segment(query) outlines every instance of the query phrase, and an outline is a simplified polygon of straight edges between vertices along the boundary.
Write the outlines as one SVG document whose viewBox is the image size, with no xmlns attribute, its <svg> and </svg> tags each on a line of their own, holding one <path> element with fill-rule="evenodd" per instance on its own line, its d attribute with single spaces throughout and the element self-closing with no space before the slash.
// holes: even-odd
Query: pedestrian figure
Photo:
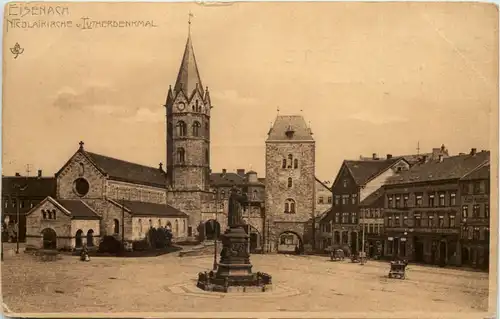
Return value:
<svg viewBox="0 0 500 319">
<path fill-rule="evenodd" d="M 85 244 L 82 248 L 80 255 L 80 260 L 82 261 L 86 261 L 86 262 L 90 261 L 90 259 L 89 257 L 87 245 Z"/>
</svg>

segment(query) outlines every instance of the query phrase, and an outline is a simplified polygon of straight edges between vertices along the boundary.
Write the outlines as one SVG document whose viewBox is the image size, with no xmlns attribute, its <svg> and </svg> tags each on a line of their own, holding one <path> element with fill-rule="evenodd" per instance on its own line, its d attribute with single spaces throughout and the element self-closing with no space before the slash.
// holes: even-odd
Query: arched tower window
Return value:
<svg viewBox="0 0 500 319">
<path fill-rule="evenodd" d="M 84 165 L 83 163 L 79 163 L 79 176 L 83 176 L 84 174 Z"/>
<path fill-rule="evenodd" d="M 119 221 L 116 219 L 114 219 L 114 228 L 113 233 L 115 234 L 119 234 Z"/>
<path fill-rule="evenodd" d="M 287 160 L 285 159 L 283 159 L 282 163 L 282 167 L 284 170 L 287 166 Z"/>
<path fill-rule="evenodd" d="M 257 199 L 258 192 L 256 191 L 258 190 L 253 190 L 252 199 L 255 200 Z"/>
<path fill-rule="evenodd" d="M 285 213 L 295 213 L 295 202 L 294 200 L 289 198 L 285 202 Z"/>
<path fill-rule="evenodd" d="M 198 100 L 195 101 L 196 108 L 196 112 L 201 112 L 201 105 L 200 105 Z"/>
<path fill-rule="evenodd" d="M 184 163 L 185 161 L 185 152 L 184 148 L 178 148 L 177 151 L 177 162 L 180 163 Z"/>
<path fill-rule="evenodd" d="M 297 169 L 298 167 L 298 159 L 294 159 L 294 169 Z"/>
<path fill-rule="evenodd" d="M 287 168 L 292 168 L 293 157 L 290 153 L 288 156 L 288 159 Z"/>
<path fill-rule="evenodd" d="M 177 128 L 177 132 L 178 136 L 186 136 L 187 134 L 187 130 L 186 123 L 183 121 L 178 121 L 176 126 Z"/>
<path fill-rule="evenodd" d="M 293 184 L 292 179 L 293 178 L 289 177 L 287 183 L 288 188 L 291 188 Z"/>
<path fill-rule="evenodd" d="M 201 126 L 199 122 L 197 121 L 195 121 L 192 126 L 193 133 L 192 131 L 193 136 L 198 137 L 200 133 L 200 126 Z"/>
</svg>

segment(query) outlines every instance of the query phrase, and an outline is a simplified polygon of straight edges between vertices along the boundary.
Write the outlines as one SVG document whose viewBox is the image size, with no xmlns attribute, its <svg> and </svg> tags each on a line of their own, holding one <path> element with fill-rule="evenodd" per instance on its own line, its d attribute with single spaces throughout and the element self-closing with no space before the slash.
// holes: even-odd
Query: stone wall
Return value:
<svg viewBox="0 0 500 319">
<path fill-rule="evenodd" d="M 269 241 L 277 242 L 280 232 L 288 231 L 300 231 L 298 234 L 302 239 L 304 235 L 304 224 L 314 215 L 315 199 L 314 191 L 315 187 L 315 143 L 305 143 L 291 142 L 289 143 L 266 143 L 266 188 L 265 205 L 266 217 L 272 225 Z M 287 158 L 289 154 L 298 159 L 299 164 L 297 169 L 291 168 L 282 169 L 282 160 Z M 285 200 L 292 199 L 295 203 L 295 213 L 285 213 Z M 288 188 L 288 179 L 292 178 L 292 186 Z M 284 229 L 287 227 L 291 229 Z"/>
<path fill-rule="evenodd" d="M 71 248 L 71 218 L 56 206 L 47 200 L 41 205 L 29 213 L 26 217 L 27 221 L 26 229 L 26 246 L 28 247 L 43 248 L 43 243 L 41 232 L 47 228 L 54 230 L 57 236 L 57 248 Z M 56 210 L 56 219 L 43 219 L 42 210 Z"/>
<path fill-rule="evenodd" d="M 176 208 L 185 213 L 189 216 L 188 221 L 188 228 L 191 227 L 192 231 L 192 236 L 198 236 L 198 228 L 202 222 L 202 218 L 201 214 L 202 210 L 202 198 L 205 198 L 207 194 L 200 191 L 169 191 L 168 193 L 167 204 L 171 205 L 171 206 Z"/>
<path fill-rule="evenodd" d="M 107 198 L 110 198 L 118 201 L 123 199 L 127 200 L 162 204 L 166 204 L 166 188 L 155 187 L 143 185 L 110 180 L 107 181 L 106 194 Z"/>
<path fill-rule="evenodd" d="M 106 182 L 106 177 L 91 163 L 87 159 L 82 153 L 78 152 L 71 158 L 68 164 L 61 173 L 57 176 L 57 199 L 90 199 L 103 198 Z M 74 189 L 74 181 L 79 178 L 83 178 L 88 182 L 90 187 L 88 193 L 84 196 L 79 196 Z"/>
<path fill-rule="evenodd" d="M 160 218 L 156 216 L 133 216 L 132 219 L 132 234 L 126 234 L 126 237 L 130 238 L 134 241 L 142 240 L 146 238 L 147 233 L 151 227 L 156 228 L 170 226 L 174 240 L 185 239 L 187 236 L 187 218 L 163 217 Z"/>
<path fill-rule="evenodd" d="M 82 244 L 87 244 L 87 234 L 89 230 L 93 230 L 93 245 L 98 247 L 100 240 L 100 220 L 71 220 L 71 247 L 74 248 L 76 243 L 75 238 L 76 234 L 78 230 L 82 230 Z"/>
</svg>

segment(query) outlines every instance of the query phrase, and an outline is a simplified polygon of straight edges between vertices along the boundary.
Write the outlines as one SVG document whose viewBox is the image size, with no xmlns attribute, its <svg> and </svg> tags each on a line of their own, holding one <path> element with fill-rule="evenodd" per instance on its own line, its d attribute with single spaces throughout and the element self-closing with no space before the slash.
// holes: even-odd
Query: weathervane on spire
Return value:
<svg viewBox="0 0 500 319">
<path fill-rule="evenodd" d="M 191 18 L 194 17 L 194 16 L 191 11 L 189 11 L 188 18 L 188 31 L 190 34 L 191 22 Z"/>
</svg>

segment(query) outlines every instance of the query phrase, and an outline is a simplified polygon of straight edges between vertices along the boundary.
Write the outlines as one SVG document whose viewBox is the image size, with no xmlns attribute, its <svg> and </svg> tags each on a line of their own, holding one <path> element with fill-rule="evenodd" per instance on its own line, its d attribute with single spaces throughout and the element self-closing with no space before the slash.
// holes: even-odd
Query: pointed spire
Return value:
<svg viewBox="0 0 500 319">
<path fill-rule="evenodd" d="M 183 57 L 179 71 L 174 89 L 175 93 L 178 94 L 182 90 L 186 97 L 190 98 L 194 91 L 197 90 L 202 94 L 203 88 L 196 61 L 193 47 L 191 39 L 191 32 L 190 30 L 192 13 L 189 13 L 189 17 L 188 24 L 189 27 L 188 32 L 188 36 Z"/>
</svg>

